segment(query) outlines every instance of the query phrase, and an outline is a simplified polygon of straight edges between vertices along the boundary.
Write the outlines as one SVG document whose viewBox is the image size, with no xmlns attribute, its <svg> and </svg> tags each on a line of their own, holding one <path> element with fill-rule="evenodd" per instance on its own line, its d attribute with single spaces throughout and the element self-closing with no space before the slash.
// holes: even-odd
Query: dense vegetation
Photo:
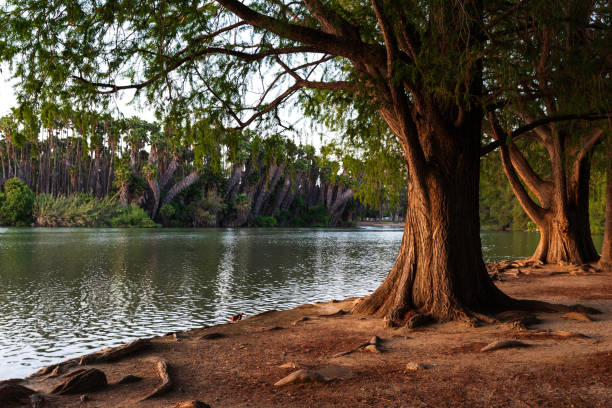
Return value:
<svg viewBox="0 0 612 408">
<path fill-rule="evenodd" d="M 366 198 L 358 180 L 364 175 L 362 160 L 357 157 L 343 157 L 335 145 L 324 146 L 318 155 L 312 146 L 296 144 L 289 139 L 277 135 L 264 139 L 250 132 L 228 132 L 221 136 L 221 141 L 209 146 L 202 146 L 205 130 L 201 122 L 152 124 L 136 118 L 115 120 L 108 115 L 76 112 L 46 105 L 38 116 L 22 108 L 0 120 L 0 184 L 5 184 L 7 214 L 16 212 L 15 207 L 23 202 L 22 214 L 3 216 L 1 223 L 11 225 L 64 226 L 152 226 L 156 223 L 172 227 L 254 226 L 259 227 L 288 226 L 330 226 L 350 224 L 358 215 L 380 218 L 385 214 L 397 218 L 403 213 L 400 193 L 402 184 L 378 183 L 373 199 Z M 16 192 L 28 191 L 27 200 Z M 23 180 L 17 188 L 14 180 Z"/>
</svg>

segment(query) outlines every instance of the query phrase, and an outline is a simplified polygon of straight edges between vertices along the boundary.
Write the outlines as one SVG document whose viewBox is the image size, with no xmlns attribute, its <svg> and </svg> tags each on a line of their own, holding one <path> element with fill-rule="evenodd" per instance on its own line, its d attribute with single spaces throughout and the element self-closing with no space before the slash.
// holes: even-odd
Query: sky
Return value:
<svg viewBox="0 0 612 408">
<path fill-rule="evenodd" d="M 2 69 L 2 73 L 0 73 L 0 117 L 10 113 L 11 108 L 16 107 L 16 99 L 14 89 L 18 84 L 17 80 L 12 79 L 8 67 L 3 64 Z M 304 143 L 313 145 L 318 151 L 323 143 L 324 144 L 338 137 L 332 132 L 313 131 L 308 125 L 308 121 L 302 124 L 303 128 L 293 140 L 297 143 Z M 126 104 L 132 99 L 129 93 L 125 92 L 117 102 L 117 106 L 125 117 L 137 116 L 143 119 L 153 122 L 155 118 L 153 111 L 149 110 L 139 110 L 134 106 Z M 289 114 L 292 122 L 296 120 L 296 113 L 294 112 Z M 323 141 L 320 139 L 323 135 Z"/>
</svg>

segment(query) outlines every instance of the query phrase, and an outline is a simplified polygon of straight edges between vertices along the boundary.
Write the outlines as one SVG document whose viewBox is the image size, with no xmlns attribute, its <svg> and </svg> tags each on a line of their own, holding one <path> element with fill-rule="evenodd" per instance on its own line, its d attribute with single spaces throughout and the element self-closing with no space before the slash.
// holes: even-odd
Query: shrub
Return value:
<svg viewBox="0 0 612 408">
<path fill-rule="evenodd" d="M 54 197 L 48 194 L 41 194 L 36 197 L 34 208 L 34 221 L 37 226 L 48 227 L 151 227 L 157 226 L 140 207 L 133 205 L 127 208 L 120 206 L 116 200 L 109 197 L 99 200 L 90 195 L 82 194 Z"/>
<path fill-rule="evenodd" d="M 162 205 L 159 212 L 162 217 L 170 218 L 174 216 L 176 212 L 174 207 L 170 204 L 165 204 L 163 205 Z"/>
<path fill-rule="evenodd" d="M 15 225 L 19 226 L 31 224 L 34 202 L 34 194 L 24 182 L 17 178 L 13 178 L 6 181 L 3 187 L 4 193 L 0 199 L 0 224 L 7 225 Z"/>
<path fill-rule="evenodd" d="M 255 216 L 253 220 L 253 226 L 258 227 L 268 228 L 275 227 L 277 223 L 277 221 L 275 217 L 271 216 Z"/>
<path fill-rule="evenodd" d="M 143 209 L 133 203 L 130 207 L 126 208 L 122 208 L 121 213 L 117 216 L 111 219 L 110 222 L 112 227 L 130 227 L 147 228 L 158 227 L 159 225 L 154 222 Z"/>
</svg>

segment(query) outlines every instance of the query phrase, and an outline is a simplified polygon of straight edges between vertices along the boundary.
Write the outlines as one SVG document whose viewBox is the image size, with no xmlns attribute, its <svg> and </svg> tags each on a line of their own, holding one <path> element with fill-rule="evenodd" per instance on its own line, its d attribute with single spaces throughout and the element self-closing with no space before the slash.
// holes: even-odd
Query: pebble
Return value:
<svg viewBox="0 0 612 408">
<path fill-rule="evenodd" d="M 423 370 L 427 368 L 424 364 L 413 362 L 409 362 L 408 364 L 407 362 L 406 368 L 407 370 L 414 371 Z"/>
</svg>

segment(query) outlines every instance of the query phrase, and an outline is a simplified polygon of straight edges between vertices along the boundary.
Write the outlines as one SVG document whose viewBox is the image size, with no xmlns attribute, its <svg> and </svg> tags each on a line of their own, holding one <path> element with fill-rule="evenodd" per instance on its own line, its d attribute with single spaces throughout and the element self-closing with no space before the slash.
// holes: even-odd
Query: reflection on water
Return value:
<svg viewBox="0 0 612 408">
<path fill-rule="evenodd" d="M 12 229 L 0 229 L 0 379 L 24 376 L 42 366 L 105 346 L 119 344 L 136 338 L 226 321 L 229 316 L 242 311 L 248 315 L 271 309 L 286 309 L 300 304 L 366 294 L 380 283 L 393 263 L 402 235 L 402 229 L 266 229 L 146 230 L 106 229 Z M 537 233 L 486 233 L 482 234 L 483 250 L 487 261 L 526 256 L 537 246 Z"/>
</svg>

